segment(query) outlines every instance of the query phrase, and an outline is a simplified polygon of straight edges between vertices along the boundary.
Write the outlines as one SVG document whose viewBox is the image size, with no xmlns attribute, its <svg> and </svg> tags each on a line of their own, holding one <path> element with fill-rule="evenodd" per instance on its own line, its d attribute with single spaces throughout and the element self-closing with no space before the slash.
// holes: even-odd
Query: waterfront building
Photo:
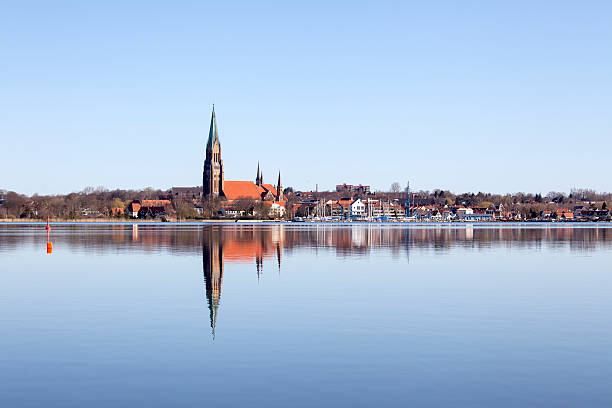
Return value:
<svg viewBox="0 0 612 408">
<path fill-rule="evenodd" d="M 474 212 L 472 208 L 461 207 L 456 210 L 456 213 L 459 219 L 463 219 L 467 216 L 474 214 Z"/>
<path fill-rule="evenodd" d="M 233 181 L 224 179 L 224 172 L 220 141 L 215 112 L 213 108 L 204 164 L 202 194 L 205 198 L 213 196 L 225 198 L 229 203 L 223 206 L 229 213 L 239 214 L 232 207 L 232 202 L 241 199 L 248 199 L 256 201 L 262 201 L 269 210 L 271 215 L 280 216 L 284 214 L 286 200 L 282 190 L 281 177 L 279 170 L 277 185 L 263 183 L 263 173 L 258 162 L 255 181 Z"/>
<path fill-rule="evenodd" d="M 366 212 L 365 211 L 365 205 L 362 201 L 361 199 L 357 199 L 351 203 L 350 208 L 350 216 L 354 218 L 358 218 L 365 217 Z"/>
<path fill-rule="evenodd" d="M 166 207 L 169 207 L 171 205 L 171 201 L 166 199 L 159 199 L 157 200 L 132 200 L 128 205 L 128 214 L 133 218 L 155 218 L 158 216 L 166 214 Z"/>
</svg>

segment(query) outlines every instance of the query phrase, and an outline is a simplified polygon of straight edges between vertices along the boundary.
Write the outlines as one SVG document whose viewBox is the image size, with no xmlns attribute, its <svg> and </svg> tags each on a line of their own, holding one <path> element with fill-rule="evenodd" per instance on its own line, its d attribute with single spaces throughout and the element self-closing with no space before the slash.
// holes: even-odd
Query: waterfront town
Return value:
<svg viewBox="0 0 612 408">
<path fill-rule="evenodd" d="M 408 182 L 404 188 L 395 180 L 387 191 L 374 191 L 369 185 L 340 183 L 333 191 L 319 191 L 318 186 L 312 191 L 298 191 L 291 187 L 283 187 L 280 170 L 277 175 L 275 184 L 265 183 L 263 173 L 258 162 L 253 180 L 226 180 L 216 115 L 213 106 L 203 165 L 202 186 L 184 187 L 173 187 L 167 190 L 108 190 L 104 188 L 87 188 L 80 192 L 64 195 L 28 197 L 15 192 L 0 190 L 0 218 L 6 221 L 43 219 L 91 221 L 100 220 L 116 220 L 191 221 L 201 220 L 238 221 L 268 220 L 300 222 L 502 222 L 521 221 L 560 222 L 611 221 L 611 215 L 607 204 L 612 198 L 612 193 L 600 193 L 587 189 L 574 189 L 568 194 L 556 192 L 529 194 L 523 193 L 507 194 L 473 193 L 455 194 L 446 190 L 411 192 Z"/>
</svg>

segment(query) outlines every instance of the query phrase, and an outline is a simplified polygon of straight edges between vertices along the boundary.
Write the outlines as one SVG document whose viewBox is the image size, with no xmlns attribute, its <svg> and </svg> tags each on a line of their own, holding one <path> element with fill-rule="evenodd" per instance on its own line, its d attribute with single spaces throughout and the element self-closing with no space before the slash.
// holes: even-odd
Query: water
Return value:
<svg viewBox="0 0 612 408">
<path fill-rule="evenodd" d="M 412 227 L 387 225 L 238 225 L 220 226 L 147 224 L 143 225 L 55 225 L 52 230 L 53 254 L 46 254 L 46 234 L 42 225 L 0 225 L 0 406 L 5 407 L 145 407 L 244 406 L 290 407 L 316 406 L 591 407 L 611 407 L 612 277 L 612 229 L 602 225 L 420 225 Z"/>
</svg>

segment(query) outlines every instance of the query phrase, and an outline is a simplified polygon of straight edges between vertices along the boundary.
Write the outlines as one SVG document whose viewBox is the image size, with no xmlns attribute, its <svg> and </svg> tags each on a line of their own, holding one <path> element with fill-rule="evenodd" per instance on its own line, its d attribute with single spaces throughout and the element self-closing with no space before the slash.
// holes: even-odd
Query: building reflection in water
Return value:
<svg viewBox="0 0 612 408">
<path fill-rule="evenodd" d="M 202 251 L 203 273 L 205 283 L 207 304 L 209 311 L 210 324 L 213 338 L 214 340 L 216 324 L 220 305 L 222 283 L 224 267 L 224 262 L 231 262 L 242 263 L 254 261 L 258 282 L 263 274 L 264 259 L 275 257 L 279 275 L 281 267 L 284 232 L 282 227 L 273 228 L 264 230 L 255 228 L 229 231 L 214 227 L 202 229 Z"/>
<path fill-rule="evenodd" d="M 208 229 L 203 232 L 203 257 L 203 272 L 206 290 L 206 295 L 210 318 L 210 322 L 213 340 L 215 336 L 215 329 L 220 299 L 223 274 L 223 244 L 220 233 L 218 229 Z"/>
</svg>

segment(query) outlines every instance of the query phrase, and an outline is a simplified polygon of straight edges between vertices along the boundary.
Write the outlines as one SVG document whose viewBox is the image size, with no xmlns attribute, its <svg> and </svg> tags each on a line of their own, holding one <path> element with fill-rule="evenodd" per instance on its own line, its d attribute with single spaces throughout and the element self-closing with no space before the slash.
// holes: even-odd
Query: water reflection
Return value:
<svg viewBox="0 0 612 408">
<path fill-rule="evenodd" d="M 209 309 L 211 331 L 214 340 L 216 323 L 218 314 L 220 301 L 224 266 L 224 261 L 241 263 L 254 261 L 258 282 L 263 271 L 264 258 L 275 258 L 279 274 L 281 269 L 282 255 L 285 234 L 283 228 L 236 230 L 229 231 L 217 228 L 206 228 L 201 231 L 203 274 L 205 283 L 207 304 Z"/>
<path fill-rule="evenodd" d="M 430 249 L 443 253 L 455 247 L 464 247 L 484 250 L 494 247 L 536 248 L 543 246 L 559 247 L 568 246 L 571 250 L 586 251 L 612 246 L 612 229 L 608 225 L 557 227 L 549 224 L 539 225 L 488 226 L 484 225 L 408 226 L 357 225 L 349 226 L 336 226 L 316 225 L 308 227 L 289 225 L 246 225 L 238 226 L 200 225 L 172 225 L 168 226 L 148 225 L 89 225 L 59 224 L 53 226 L 54 250 L 83 251 L 89 253 L 100 251 L 166 251 L 178 254 L 198 254 L 202 249 L 204 237 L 216 234 L 225 242 L 227 257 L 234 261 L 254 261 L 260 269 L 264 258 L 276 255 L 279 259 L 283 252 L 303 247 L 315 250 L 324 249 L 330 250 L 342 257 L 367 256 L 372 250 L 385 250 L 396 256 L 411 250 Z M 28 243 L 40 248 L 45 236 L 44 225 L 6 225 L 0 225 L 0 251 L 11 250 Z"/>
<path fill-rule="evenodd" d="M 223 274 L 223 264 L 224 260 L 223 247 L 223 242 L 218 230 L 209 229 L 203 232 L 203 253 L 202 257 L 203 263 L 203 272 L 206 290 L 206 295 L 210 317 L 210 324 L 212 331 L 212 335 L 214 340 L 216 322 L 220 299 Z"/>
<path fill-rule="evenodd" d="M 53 235 L 56 251 L 80 251 L 90 253 L 114 251 L 119 253 L 140 251 L 149 252 L 169 252 L 175 255 L 195 255 L 202 251 L 203 272 L 210 323 L 213 339 L 220 305 L 224 263 L 253 263 L 257 279 L 261 279 L 265 260 L 275 260 L 277 270 L 280 275 L 283 254 L 300 248 L 316 252 L 315 257 L 319 250 L 331 251 L 341 258 L 367 257 L 373 251 L 384 251 L 393 259 L 404 258 L 408 263 L 411 252 L 433 251 L 437 254 L 444 254 L 457 247 L 482 251 L 500 247 L 515 248 L 568 248 L 573 251 L 587 252 L 603 247 L 612 249 L 612 228 L 600 224 L 593 226 L 556 227 L 549 224 L 541 225 L 488 226 L 484 225 L 414 226 L 397 226 L 363 225 L 339 226 L 317 225 L 310 226 L 276 225 L 183 225 L 163 226 L 144 224 L 87 225 L 60 224 L 53 226 Z M 0 230 L 0 252 L 6 252 L 28 243 L 39 248 L 49 239 L 43 225 L 1 225 Z M 51 252 L 47 243 L 47 252 Z"/>
</svg>

